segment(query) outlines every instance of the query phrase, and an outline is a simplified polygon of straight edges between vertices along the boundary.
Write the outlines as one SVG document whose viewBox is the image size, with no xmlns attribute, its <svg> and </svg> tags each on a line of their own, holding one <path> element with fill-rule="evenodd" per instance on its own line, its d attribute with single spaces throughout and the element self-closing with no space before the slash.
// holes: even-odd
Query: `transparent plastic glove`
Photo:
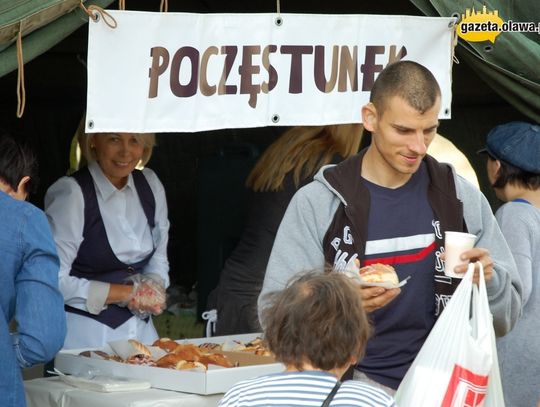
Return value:
<svg viewBox="0 0 540 407">
<path fill-rule="evenodd" d="M 151 315 L 158 315 L 162 313 L 166 306 L 166 292 L 164 287 L 158 276 L 138 274 L 129 278 L 133 283 L 133 290 L 132 295 L 127 304 L 127 308 L 135 315 L 142 319 L 146 318 Z"/>
</svg>

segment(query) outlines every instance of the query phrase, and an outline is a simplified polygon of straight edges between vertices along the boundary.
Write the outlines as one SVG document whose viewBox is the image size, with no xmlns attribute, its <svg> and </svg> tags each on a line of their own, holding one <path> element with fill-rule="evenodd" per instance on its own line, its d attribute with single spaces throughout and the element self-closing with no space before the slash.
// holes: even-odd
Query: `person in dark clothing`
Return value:
<svg viewBox="0 0 540 407">
<path fill-rule="evenodd" d="M 359 148 L 362 132 L 362 126 L 358 124 L 345 124 L 341 125 L 293 127 L 277 139 L 263 154 L 248 177 L 246 184 L 250 191 L 249 210 L 245 228 L 238 244 L 226 262 L 217 287 L 209 297 L 214 299 L 218 314 L 215 334 L 222 335 L 257 332 L 261 330 L 257 315 L 257 300 L 263 281 L 268 260 L 277 230 L 289 202 L 296 191 L 302 186 L 310 182 L 318 169 L 325 165 L 338 162 L 357 153 Z"/>
<path fill-rule="evenodd" d="M 280 225 L 269 260 L 259 301 L 259 314 L 264 314 L 266 293 L 282 290 L 289 279 L 303 270 L 315 270 L 329 263 L 337 273 L 378 263 L 392 265 L 400 280 L 411 277 L 402 288 L 361 287 L 359 294 L 374 326 L 375 334 L 367 345 L 365 357 L 354 369 L 354 378 L 372 383 L 392 393 L 397 389 L 460 280 L 444 276 L 444 231 L 466 231 L 477 236 L 475 247 L 462 253 L 462 259 L 483 264 L 494 327 L 497 335 L 505 335 L 515 324 L 521 312 L 521 281 L 509 249 L 497 224 L 487 200 L 475 186 L 456 174 L 451 166 L 438 162 L 426 152 L 436 133 L 441 102 L 441 92 L 437 81 L 428 69 L 414 61 L 400 61 L 388 65 L 378 76 L 371 91 L 370 102 L 361 108 L 363 124 L 372 134 L 371 144 L 357 155 L 334 166 L 323 168 L 314 176 L 314 181 L 297 192 L 291 201 Z M 467 264 L 455 267 L 454 272 L 465 273 Z"/>
</svg>

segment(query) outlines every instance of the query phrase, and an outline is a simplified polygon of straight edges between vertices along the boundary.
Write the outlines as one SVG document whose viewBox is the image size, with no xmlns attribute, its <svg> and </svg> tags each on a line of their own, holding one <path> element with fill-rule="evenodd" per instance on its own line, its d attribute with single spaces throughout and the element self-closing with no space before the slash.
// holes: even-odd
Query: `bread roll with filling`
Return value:
<svg viewBox="0 0 540 407">
<path fill-rule="evenodd" d="M 182 360 L 182 361 L 178 362 L 176 366 L 177 371 L 178 370 L 189 370 L 206 371 L 207 369 L 205 365 L 199 362 Z"/>
<path fill-rule="evenodd" d="M 156 366 L 158 367 L 167 368 L 171 368 L 175 369 L 177 364 L 181 361 L 185 360 L 181 356 L 171 353 L 169 353 L 156 361 Z"/>
<path fill-rule="evenodd" d="M 215 354 L 205 354 L 200 357 L 199 362 L 207 366 L 210 364 L 216 365 L 228 368 L 232 367 L 233 365 L 227 357 L 228 356 L 221 354 L 217 353 Z"/>
<path fill-rule="evenodd" d="M 170 352 L 174 350 L 179 344 L 175 341 L 169 338 L 158 338 L 152 345 L 160 348 L 168 352 Z"/>
<path fill-rule="evenodd" d="M 200 349 L 196 346 L 192 344 L 178 344 L 177 346 L 171 353 L 178 355 L 183 359 L 191 361 L 198 361 L 200 357 L 203 354 Z"/>
<path fill-rule="evenodd" d="M 399 279 L 395 270 L 392 266 L 384 264 L 378 263 L 370 265 L 360 268 L 359 272 L 361 278 L 364 282 L 375 283 L 389 283 L 395 285 L 399 285 Z"/>
</svg>

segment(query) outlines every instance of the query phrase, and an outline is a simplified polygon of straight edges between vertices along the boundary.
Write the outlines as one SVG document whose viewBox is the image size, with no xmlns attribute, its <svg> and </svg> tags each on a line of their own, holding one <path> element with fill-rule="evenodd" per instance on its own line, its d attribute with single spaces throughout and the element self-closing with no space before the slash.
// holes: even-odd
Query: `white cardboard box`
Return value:
<svg viewBox="0 0 540 407">
<path fill-rule="evenodd" d="M 228 368 L 211 368 L 205 372 L 179 371 L 172 369 L 126 364 L 113 361 L 97 359 L 79 356 L 80 352 L 88 349 L 59 351 L 55 359 L 55 367 L 64 373 L 80 375 L 89 373 L 143 379 L 149 381 L 154 388 L 201 394 L 209 394 L 224 393 L 239 381 L 266 374 L 281 372 L 284 368 L 283 364 L 274 362 L 272 358 L 239 352 L 225 352 L 229 358 L 240 363 L 240 367 Z M 261 335 L 255 334 L 179 340 L 178 342 L 199 344 L 207 342 L 222 343 L 228 340 L 237 340 L 248 342 Z M 101 349 L 108 353 L 113 353 L 110 348 Z"/>
</svg>

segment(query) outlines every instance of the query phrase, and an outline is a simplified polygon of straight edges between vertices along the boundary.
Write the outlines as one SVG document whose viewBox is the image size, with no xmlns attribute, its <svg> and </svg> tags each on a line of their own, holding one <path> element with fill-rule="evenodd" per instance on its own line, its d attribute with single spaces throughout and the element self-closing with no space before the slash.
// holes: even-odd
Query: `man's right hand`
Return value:
<svg viewBox="0 0 540 407">
<path fill-rule="evenodd" d="M 381 308 L 392 301 L 396 297 L 400 294 L 401 290 L 400 288 L 396 288 L 388 289 L 381 287 L 359 287 L 360 292 L 363 302 L 363 306 L 367 313 L 370 313 L 376 310 Z"/>
</svg>

